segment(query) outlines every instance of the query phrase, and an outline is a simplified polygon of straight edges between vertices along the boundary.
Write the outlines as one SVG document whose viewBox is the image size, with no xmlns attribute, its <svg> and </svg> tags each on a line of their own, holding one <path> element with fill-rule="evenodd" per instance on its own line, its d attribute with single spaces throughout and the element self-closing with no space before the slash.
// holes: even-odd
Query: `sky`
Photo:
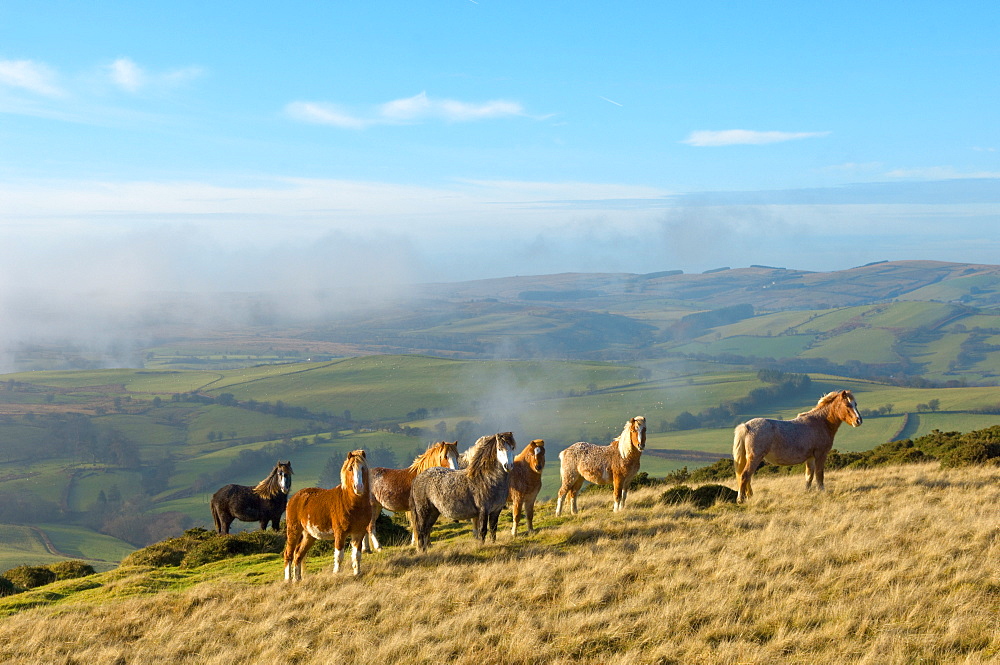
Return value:
<svg viewBox="0 0 1000 665">
<path fill-rule="evenodd" d="M 761 264 L 807 270 L 839 270 L 878 260 L 922 259 L 1000 264 L 1000 6 L 995 2 L 638 2 L 451 0 L 296 2 L 62 2 L 2 0 L 0 15 L 0 300 L 27 293 L 340 289 L 345 298 L 371 298 L 402 284 L 569 272 L 689 272 Z"/>
</svg>

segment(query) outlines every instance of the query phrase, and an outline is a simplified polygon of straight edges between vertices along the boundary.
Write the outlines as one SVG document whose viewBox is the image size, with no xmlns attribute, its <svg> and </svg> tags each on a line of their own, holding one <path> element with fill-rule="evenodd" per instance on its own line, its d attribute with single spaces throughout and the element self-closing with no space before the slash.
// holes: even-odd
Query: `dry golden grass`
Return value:
<svg viewBox="0 0 1000 665">
<path fill-rule="evenodd" d="M 706 510 L 658 504 L 659 489 L 634 492 L 625 513 L 612 514 L 607 494 L 581 495 L 581 515 L 554 519 L 551 505 L 541 506 L 538 535 L 514 540 L 504 532 L 496 545 L 477 546 L 463 524 L 461 539 L 436 541 L 426 556 L 404 546 L 364 558 L 362 578 L 330 574 L 330 558 L 309 559 L 305 582 L 294 586 L 281 582 L 281 560 L 270 555 L 257 577 L 208 575 L 189 588 L 128 596 L 126 573 L 77 599 L 19 612 L 0 620 L 0 662 L 49 663 L 327 663 L 332 662 L 575 663 L 983 663 L 1000 661 L 1000 470 L 993 468 L 941 469 L 918 466 L 831 474 L 826 494 L 804 492 L 800 478 L 757 478 L 755 498 L 746 506 L 722 505 Z"/>
</svg>

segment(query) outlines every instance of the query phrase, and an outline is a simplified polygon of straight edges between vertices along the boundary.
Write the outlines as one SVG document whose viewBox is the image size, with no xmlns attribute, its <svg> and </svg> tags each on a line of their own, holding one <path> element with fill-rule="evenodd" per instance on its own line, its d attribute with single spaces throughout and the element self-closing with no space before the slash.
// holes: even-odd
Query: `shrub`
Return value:
<svg viewBox="0 0 1000 665">
<path fill-rule="evenodd" d="M 31 589 L 48 584 L 56 580 L 56 573 L 46 567 L 40 566 L 23 565 L 8 570 L 2 575 L 15 585 L 24 589 Z"/>
<path fill-rule="evenodd" d="M 0 597 L 8 596 L 23 592 L 24 590 L 16 585 L 6 577 L 0 575 Z"/>
<path fill-rule="evenodd" d="M 186 568 L 190 568 L 237 556 L 267 553 L 281 553 L 284 547 L 285 539 L 284 533 L 278 532 L 257 530 L 259 531 L 245 532 L 229 535 L 213 535 L 194 544 L 192 548 L 185 553 L 179 565 Z"/>
<path fill-rule="evenodd" d="M 183 536 L 169 539 L 148 546 L 133 552 L 124 558 L 121 565 L 145 565 L 157 567 L 170 566 L 179 566 L 187 552 L 194 548 L 198 543 L 214 536 L 214 533 L 201 528 L 195 528 L 185 531 Z"/>
<path fill-rule="evenodd" d="M 62 580 L 80 578 L 95 574 L 96 572 L 92 566 L 81 561 L 73 560 L 68 560 L 48 565 L 48 567 L 56 576 L 56 580 Z"/>
<path fill-rule="evenodd" d="M 678 485 L 667 490 L 660 497 L 661 502 L 668 505 L 675 505 L 690 502 L 698 508 L 709 508 L 718 502 L 729 503 L 736 503 L 737 492 L 728 487 L 715 484 L 707 484 L 692 490 L 691 488 L 685 485 Z"/>
</svg>

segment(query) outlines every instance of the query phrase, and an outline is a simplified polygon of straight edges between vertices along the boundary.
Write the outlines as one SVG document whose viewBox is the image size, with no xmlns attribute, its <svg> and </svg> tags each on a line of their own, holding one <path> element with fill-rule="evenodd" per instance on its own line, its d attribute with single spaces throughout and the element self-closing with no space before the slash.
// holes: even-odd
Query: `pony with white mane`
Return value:
<svg viewBox="0 0 1000 665">
<path fill-rule="evenodd" d="M 577 495 L 585 480 L 598 485 L 612 484 L 614 491 L 613 512 L 624 509 L 629 484 L 639 470 L 641 453 L 646 446 L 646 422 L 644 416 L 636 416 L 626 423 L 620 435 L 605 447 L 585 442 L 576 442 L 560 453 L 562 483 L 558 494 L 556 517 L 561 514 L 565 497 L 569 499 L 572 514 L 577 514 Z"/>
<path fill-rule="evenodd" d="M 507 501 L 511 468 L 513 464 L 515 441 L 511 431 L 480 437 L 466 457 L 468 464 L 465 468 L 454 470 L 442 467 L 433 467 L 422 472 L 413 480 L 410 496 L 410 509 L 417 548 L 425 552 L 429 544 L 430 533 L 439 516 L 455 520 L 474 519 L 474 536 L 482 542 L 488 533 L 494 541 L 499 515 Z"/>
<path fill-rule="evenodd" d="M 348 453 L 341 470 L 341 484 L 331 489 L 323 489 L 314 487 L 301 490 L 290 498 L 286 512 L 286 544 L 283 555 L 286 581 L 297 581 L 302 579 L 303 559 L 316 540 L 333 540 L 335 549 L 334 572 L 339 572 L 343 558 L 345 546 L 348 540 L 352 543 L 352 564 L 354 575 L 359 575 L 363 539 L 366 535 L 372 509 L 368 466 L 365 450 L 356 450 Z"/>
<path fill-rule="evenodd" d="M 846 389 L 825 394 L 813 409 L 799 414 L 792 420 L 755 418 L 737 426 L 734 431 L 733 454 L 738 493 L 737 502 L 741 504 L 752 496 L 751 477 L 765 462 L 785 466 L 806 463 L 806 490 L 811 487 L 814 476 L 819 490 L 824 490 L 824 466 L 839 427 L 844 421 L 856 428 L 863 423 L 853 393 Z"/>
</svg>

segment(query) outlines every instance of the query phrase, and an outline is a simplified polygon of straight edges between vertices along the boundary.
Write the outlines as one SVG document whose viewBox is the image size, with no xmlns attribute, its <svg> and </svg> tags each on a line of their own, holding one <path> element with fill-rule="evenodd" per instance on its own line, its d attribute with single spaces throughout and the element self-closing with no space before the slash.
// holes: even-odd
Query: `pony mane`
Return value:
<svg viewBox="0 0 1000 665">
<path fill-rule="evenodd" d="M 617 444 L 619 454 L 623 459 L 627 457 L 632 447 L 631 437 L 632 425 L 633 421 L 640 425 L 645 425 L 645 417 L 638 416 L 626 422 L 621 433 L 613 442 Z"/>
<path fill-rule="evenodd" d="M 512 438 L 512 432 L 504 432 L 480 437 L 466 453 L 463 457 L 467 462 L 467 470 L 470 477 L 488 473 L 495 469 L 495 447 L 498 440 L 502 437 L 508 439 Z"/>
<path fill-rule="evenodd" d="M 807 411 L 798 414 L 796 417 L 804 416 L 821 410 L 831 405 L 842 394 L 847 396 L 850 400 L 854 400 L 853 393 L 849 390 L 840 390 L 838 391 L 833 391 L 826 394 L 819 399 L 815 407 Z"/>
<path fill-rule="evenodd" d="M 448 445 L 448 442 L 443 441 L 428 445 L 427 450 L 416 457 L 409 467 L 410 471 L 417 470 L 422 470 L 427 468 L 432 465 L 430 458 L 432 454 L 436 454 L 439 447 L 443 445 Z"/>
<path fill-rule="evenodd" d="M 293 472 L 290 463 L 278 463 L 271 471 L 268 476 L 259 482 L 252 490 L 256 494 L 263 499 L 272 499 L 282 492 L 278 478 L 278 472 L 281 467 L 287 467 L 287 472 L 290 476 Z"/>
</svg>

